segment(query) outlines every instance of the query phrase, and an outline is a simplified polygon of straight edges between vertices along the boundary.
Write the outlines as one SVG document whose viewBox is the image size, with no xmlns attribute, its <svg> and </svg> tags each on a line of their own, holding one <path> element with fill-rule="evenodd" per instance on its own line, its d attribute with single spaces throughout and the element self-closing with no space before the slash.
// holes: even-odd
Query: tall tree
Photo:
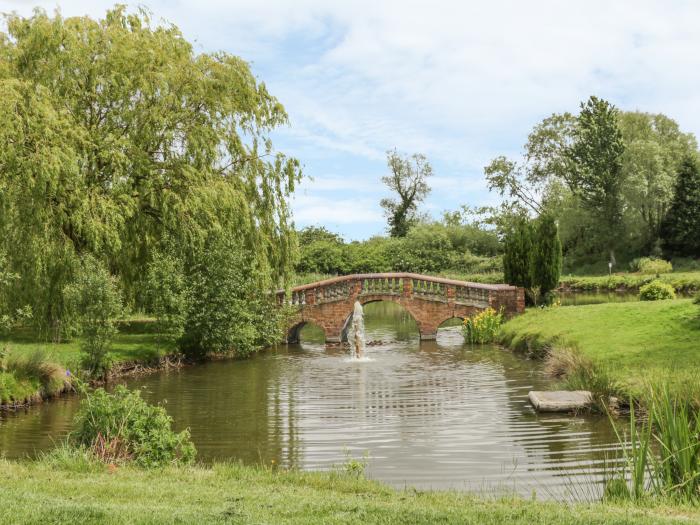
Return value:
<svg viewBox="0 0 700 525">
<path fill-rule="evenodd" d="M 623 192 L 628 218 L 627 222 L 631 227 L 631 234 L 637 237 L 641 249 L 649 253 L 659 244 L 662 221 L 668 211 L 674 192 L 674 185 L 682 163 L 687 156 L 696 152 L 699 145 L 692 134 L 681 132 L 677 123 L 665 115 L 636 112 L 622 112 L 619 116 L 619 123 L 625 145 L 625 150 L 622 161 L 622 168 L 624 181 Z"/>
<path fill-rule="evenodd" d="M 546 200 L 551 185 L 562 179 L 568 168 L 569 159 L 565 150 L 570 144 L 577 119 L 569 113 L 563 114 L 554 114 L 537 124 L 529 135 L 525 148 L 523 160 L 519 162 L 510 160 L 503 156 L 496 157 L 484 170 L 490 190 L 496 190 L 501 196 L 508 197 L 511 203 L 538 214 L 542 212 L 547 205 Z"/>
<path fill-rule="evenodd" d="M 395 150 L 387 152 L 387 161 L 391 174 L 382 178 L 382 182 L 398 195 L 396 199 L 388 198 L 382 199 L 380 203 L 388 218 L 389 230 L 391 237 L 404 237 L 417 219 L 417 207 L 431 191 L 426 181 L 432 174 L 432 168 L 424 155 L 420 154 L 415 154 L 411 156 L 402 156 Z"/>
<path fill-rule="evenodd" d="M 581 105 L 581 110 L 574 128 L 572 145 L 566 149 L 569 162 L 565 177 L 571 188 L 579 197 L 583 206 L 598 218 L 602 244 L 610 254 L 610 260 L 615 263 L 615 248 L 619 241 L 622 229 L 623 207 L 622 191 L 623 183 L 622 158 L 625 148 L 618 122 L 618 110 L 606 101 L 593 96 Z"/>
<path fill-rule="evenodd" d="M 662 233 L 665 248 L 672 253 L 685 256 L 700 257 L 700 168 L 697 155 L 691 155 L 686 157 L 682 164 L 677 179 L 673 199 L 662 225 Z"/>
<path fill-rule="evenodd" d="M 0 250 L 6 248 L 9 268 L 21 276 L 16 287 L 16 305 L 32 304 L 36 321 L 55 327 L 61 318 L 63 287 L 76 271 L 78 258 L 87 252 L 110 263 L 110 271 L 118 275 L 130 300 L 138 302 L 143 269 L 162 238 L 171 237 L 184 249 L 201 246 L 213 231 L 232 231 L 241 238 L 241 246 L 255 255 L 259 279 L 267 285 L 290 272 L 295 245 L 287 199 L 300 175 L 298 162 L 274 151 L 269 132 L 288 121 L 283 107 L 252 74 L 247 63 L 228 53 L 198 54 L 175 26 L 152 23 L 147 11 L 129 12 L 118 6 L 101 19 L 50 17 L 38 9 L 30 19 L 12 15 L 6 17 L 7 34 L 0 36 Z"/>
<path fill-rule="evenodd" d="M 552 290 L 556 289 L 558 285 L 562 267 L 562 249 L 556 222 L 550 214 L 543 214 L 536 220 L 533 246 L 532 269 L 532 275 L 533 285 L 539 288 L 539 295 L 547 300 Z"/>
<path fill-rule="evenodd" d="M 509 284 L 517 286 L 524 287 L 529 293 L 533 286 L 532 273 L 533 239 L 533 230 L 531 222 L 527 217 L 521 216 L 514 220 L 504 239 L 504 250 L 503 259 L 504 275 L 505 281 Z"/>
</svg>

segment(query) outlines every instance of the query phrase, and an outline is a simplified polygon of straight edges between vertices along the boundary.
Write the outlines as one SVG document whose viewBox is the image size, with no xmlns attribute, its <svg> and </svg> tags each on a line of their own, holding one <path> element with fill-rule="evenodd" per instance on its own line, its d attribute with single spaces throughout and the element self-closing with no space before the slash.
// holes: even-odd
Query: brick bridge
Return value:
<svg viewBox="0 0 700 525">
<path fill-rule="evenodd" d="M 346 341 L 346 332 L 356 299 L 362 304 L 379 301 L 390 301 L 400 304 L 416 321 L 422 340 L 435 339 L 438 327 L 445 321 L 455 317 L 464 319 L 481 310 L 491 307 L 497 310 L 502 307 L 507 315 L 511 316 L 524 310 L 524 289 L 502 284 L 492 285 L 466 282 L 410 273 L 381 273 L 377 274 L 358 274 L 339 277 L 295 287 L 287 297 L 284 291 L 277 292 L 277 304 L 289 304 L 297 307 L 297 313 L 292 318 L 288 327 L 287 342 L 298 342 L 300 329 L 307 323 L 312 323 L 322 328 L 327 343 Z"/>
</svg>

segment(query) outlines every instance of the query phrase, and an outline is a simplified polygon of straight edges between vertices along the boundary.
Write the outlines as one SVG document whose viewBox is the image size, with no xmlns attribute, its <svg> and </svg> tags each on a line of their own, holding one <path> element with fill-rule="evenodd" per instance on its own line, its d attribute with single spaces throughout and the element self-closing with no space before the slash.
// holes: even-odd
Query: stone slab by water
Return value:
<svg viewBox="0 0 700 525">
<path fill-rule="evenodd" d="M 566 412 L 585 408 L 590 405 L 592 398 L 590 391 L 530 391 L 527 396 L 535 409 L 542 412 Z"/>
</svg>

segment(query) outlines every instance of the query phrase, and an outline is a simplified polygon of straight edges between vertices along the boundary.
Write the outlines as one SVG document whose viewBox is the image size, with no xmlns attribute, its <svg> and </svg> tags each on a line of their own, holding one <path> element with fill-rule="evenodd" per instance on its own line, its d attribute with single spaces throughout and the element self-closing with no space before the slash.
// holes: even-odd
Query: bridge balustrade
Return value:
<svg viewBox="0 0 700 525">
<path fill-rule="evenodd" d="M 361 280 L 361 287 L 360 294 L 365 295 L 401 295 L 403 292 L 404 283 L 402 278 L 388 277 L 381 277 L 379 278 L 367 278 Z"/>
</svg>

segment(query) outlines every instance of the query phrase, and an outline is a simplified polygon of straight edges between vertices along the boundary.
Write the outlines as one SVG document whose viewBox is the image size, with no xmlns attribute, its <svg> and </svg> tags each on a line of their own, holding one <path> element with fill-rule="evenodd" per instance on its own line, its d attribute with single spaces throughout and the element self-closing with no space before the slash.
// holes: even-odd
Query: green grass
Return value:
<svg viewBox="0 0 700 525">
<path fill-rule="evenodd" d="M 662 301 L 614 303 L 529 310 L 524 314 L 509 321 L 502 328 L 502 342 L 514 349 L 535 351 L 550 348 L 554 350 L 571 348 L 596 365 L 621 387 L 622 393 L 640 395 L 649 383 L 669 382 L 675 391 L 686 390 L 700 404 L 700 308 L 688 299 Z"/>
<path fill-rule="evenodd" d="M 449 523 L 480 524 L 652 524 L 688 523 L 700 520 L 699 508 L 661 503 L 625 504 L 582 504 L 540 503 L 517 498 L 489 499 L 462 493 L 442 492 L 398 491 L 381 484 L 342 473 L 284 472 L 227 464 L 218 464 L 211 467 L 184 467 L 159 470 L 139 470 L 129 467 L 110 469 L 85 462 L 62 466 L 45 462 L 21 463 L 0 460 L 0 523 L 187 523 L 364 524 L 420 524 Z"/>
<path fill-rule="evenodd" d="M 114 339 L 111 349 L 115 366 L 131 363 L 151 364 L 174 351 L 174 347 L 160 340 L 153 328 L 155 323 L 148 319 L 132 319 L 119 324 L 119 332 Z M 36 339 L 29 331 L 18 331 L 0 339 L 0 348 L 4 348 L 10 353 L 6 361 L 29 359 L 37 353 L 41 353 L 44 361 L 49 364 L 54 364 L 61 368 L 75 371 L 79 369 L 80 355 L 80 338 L 66 342 L 56 343 Z M 45 391 L 39 378 L 26 374 L 20 374 L 8 368 L 7 372 L 0 372 L 0 404 L 25 403 L 36 397 L 48 396 L 58 392 L 55 390 Z"/>
<path fill-rule="evenodd" d="M 618 273 L 611 276 L 606 275 L 598 276 L 581 276 L 569 275 L 560 277 L 560 286 L 565 289 L 580 291 L 594 291 L 605 290 L 609 291 L 622 290 L 635 290 L 658 278 L 654 275 L 635 273 Z M 658 279 L 671 285 L 679 293 L 689 293 L 700 290 L 700 271 L 689 271 L 687 272 L 676 272 L 659 275 Z"/>
</svg>

